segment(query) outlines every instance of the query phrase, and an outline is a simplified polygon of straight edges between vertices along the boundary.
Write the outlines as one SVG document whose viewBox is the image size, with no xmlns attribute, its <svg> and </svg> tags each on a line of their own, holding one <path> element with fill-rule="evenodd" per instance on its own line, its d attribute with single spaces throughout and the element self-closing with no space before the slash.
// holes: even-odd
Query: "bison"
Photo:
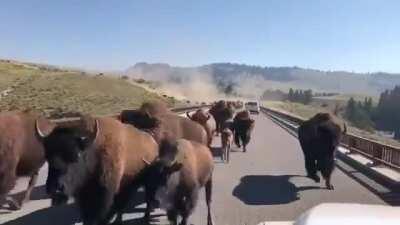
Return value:
<svg viewBox="0 0 400 225">
<path fill-rule="evenodd" d="M 226 101 L 222 100 L 216 103 L 210 108 L 209 112 L 214 118 L 216 122 L 216 130 L 217 136 L 222 131 L 221 127 L 226 120 L 233 118 L 234 113 L 235 111 L 231 105 L 230 104 L 228 105 Z"/>
<path fill-rule="evenodd" d="M 0 139 L 0 196 L 1 200 L 5 200 L 7 194 L 15 185 L 18 176 L 29 176 L 30 180 L 26 191 L 22 201 L 19 202 L 13 198 L 7 199 L 10 207 L 10 209 L 16 210 L 21 208 L 23 204 L 30 199 L 30 195 L 36 183 L 39 169 L 41 168 L 45 161 L 45 155 L 41 137 L 36 131 L 35 126 L 40 127 L 43 133 L 50 133 L 54 126 L 50 121 L 33 112 L 27 111 L 17 111 L 13 112 L 5 112 L 0 114 L 0 128 L 1 132 Z"/>
<path fill-rule="evenodd" d="M 201 109 L 197 109 L 196 112 L 191 115 L 190 116 L 189 112 L 186 112 L 187 117 L 192 120 L 198 123 L 203 126 L 203 127 L 206 131 L 207 135 L 207 145 L 210 147 L 212 143 L 213 137 L 216 130 L 216 123 L 214 118 L 208 113 L 205 110 Z"/>
<path fill-rule="evenodd" d="M 52 196 L 53 204 L 57 204 L 58 196 L 73 196 L 78 204 L 84 225 L 99 225 L 107 224 L 113 215 L 117 214 L 117 222 L 122 222 L 122 211 L 127 205 L 129 198 L 144 181 L 144 175 L 147 168 L 158 156 L 158 145 L 148 133 L 139 130 L 130 125 L 126 125 L 115 119 L 109 117 L 97 118 L 86 116 L 73 125 L 64 127 L 58 126 L 48 135 L 43 135 L 45 150 L 45 155 L 49 165 L 48 177 L 46 183 L 46 190 Z"/>
<path fill-rule="evenodd" d="M 224 161 L 229 162 L 230 158 L 230 152 L 232 144 L 233 144 L 234 134 L 233 120 L 227 120 L 223 125 L 221 135 L 221 140 L 222 150 L 221 159 Z"/>
<path fill-rule="evenodd" d="M 155 194 L 154 198 L 159 202 L 160 207 L 166 210 L 168 219 L 175 225 L 178 223 L 178 216 L 181 216 L 181 225 L 186 225 L 188 218 L 193 211 L 197 203 L 199 191 L 202 187 L 205 187 L 205 195 L 208 212 L 207 219 L 207 225 L 212 225 L 211 201 L 212 199 L 212 174 L 214 166 L 212 154 L 208 148 L 204 145 L 196 142 L 183 139 L 175 141 L 168 141 L 164 140 L 160 147 L 160 157 L 149 169 L 150 173 L 148 177 L 151 179 L 152 186 L 155 187 Z"/>
<path fill-rule="evenodd" d="M 167 132 L 171 135 L 173 135 L 175 139 L 184 138 L 190 140 L 196 141 L 203 144 L 207 145 L 208 141 L 206 132 L 203 127 L 199 124 L 187 118 L 182 117 L 168 110 L 163 104 L 159 103 L 149 102 L 151 103 L 144 103 L 139 110 L 123 110 L 120 115 L 121 122 L 130 124 L 140 129 L 148 131 L 152 133 L 158 143 L 164 138 L 163 136 Z"/>
<path fill-rule="evenodd" d="M 251 137 L 251 134 L 254 128 L 255 121 L 254 120 L 250 118 L 250 114 L 247 110 L 243 110 L 245 111 L 238 112 L 235 117 L 233 123 L 234 130 L 235 136 L 234 140 L 238 148 L 240 148 L 242 143 L 243 148 L 243 152 L 247 152 L 247 146 L 250 141 Z"/>
<path fill-rule="evenodd" d="M 335 151 L 340 142 L 340 140 L 342 133 L 346 133 L 346 124 L 342 132 L 340 126 L 329 113 L 319 113 L 310 119 L 302 123 L 298 129 L 298 135 L 300 144 L 304 154 L 305 164 L 308 178 L 309 177 L 319 184 L 320 178 L 317 174 L 318 169 L 325 180 L 326 188 L 331 190 L 335 188 L 331 183 L 331 175 L 334 168 L 334 157 Z"/>
</svg>

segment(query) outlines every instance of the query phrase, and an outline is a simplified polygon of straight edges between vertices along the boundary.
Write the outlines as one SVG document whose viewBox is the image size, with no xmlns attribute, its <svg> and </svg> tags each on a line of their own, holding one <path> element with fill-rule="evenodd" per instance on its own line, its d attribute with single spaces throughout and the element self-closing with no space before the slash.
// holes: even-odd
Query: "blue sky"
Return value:
<svg viewBox="0 0 400 225">
<path fill-rule="evenodd" d="M 400 0 L 266 0 L 232 1 L 204 0 L 200 1 L 176 0 L 142 1 L 92 0 L 14 0 L 2 2 L 0 9 L 0 58 L 11 58 L 52 64 L 74 66 L 93 69 L 123 69 L 139 61 L 156 62 L 164 62 L 181 66 L 190 66 L 216 62 L 233 62 L 267 66 L 296 66 L 326 70 L 342 70 L 366 72 L 380 71 L 400 72 Z"/>
</svg>

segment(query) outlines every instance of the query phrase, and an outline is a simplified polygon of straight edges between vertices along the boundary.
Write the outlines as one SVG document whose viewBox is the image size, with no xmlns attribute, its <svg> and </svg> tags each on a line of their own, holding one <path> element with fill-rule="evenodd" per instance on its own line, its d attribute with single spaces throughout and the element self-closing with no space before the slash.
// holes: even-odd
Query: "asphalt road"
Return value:
<svg viewBox="0 0 400 225">
<path fill-rule="evenodd" d="M 335 169 L 332 180 L 336 190 L 325 190 L 322 183 L 318 185 L 304 176 L 303 156 L 299 145 L 298 140 L 263 115 L 254 116 L 256 124 L 251 143 L 248 147 L 248 152 L 243 153 L 235 148 L 231 155 L 231 162 L 227 164 L 220 162 L 219 157 L 215 158 L 216 165 L 214 175 L 213 200 L 213 217 L 216 225 L 255 225 L 263 221 L 281 221 L 292 220 L 308 209 L 320 203 L 327 202 L 341 202 L 371 204 L 386 204 L 383 200 L 347 175 L 340 169 Z M 33 201 L 29 202 L 23 209 L 17 212 L 10 212 L 6 210 L 0 210 L 0 224 L 15 225 L 19 224 L 34 225 L 70 225 L 76 223 L 78 216 L 73 204 L 55 208 L 49 208 L 49 201 L 44 193 L 43 185 L 46 174 L 46 168 L 42 168 L 40 175 L 40 181 L 33 194 Z M 206 224 L 206 211 L 204 194 L 202 190 L 197 207 L 190 219 L 190 224 Z M 130 209 L 124 216 L 127 225 L 144 224 L 139 218 L 142 214 L 144 205 L 139 201 L 135 209 Z M 165 212 L 158 210 L 153 213 L 154 224 L 166 224 Z M 25 188 L 27 180 L 22 178 L 13 192 L 17 193 Z M 216 138 L 213 145 L 218 149 L 220 141 Z"/>
</svg>

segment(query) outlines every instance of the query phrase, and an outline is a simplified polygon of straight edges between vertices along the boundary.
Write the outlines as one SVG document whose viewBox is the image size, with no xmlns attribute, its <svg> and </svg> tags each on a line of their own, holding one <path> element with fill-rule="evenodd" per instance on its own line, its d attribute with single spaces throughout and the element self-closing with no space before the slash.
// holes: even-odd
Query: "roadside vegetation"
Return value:
<svg viewBox="0 0 400 225">
<path fill-rule="evenodd" d="M 116 113 L 123 109 L 139 107 L 144 101 L 159 99 L 165 101 L 171 106 L 177 103 L 173 97 L 163 97 L 132 84 L 125 79 L 118 78 L 101 74 L 91 74 L 80 71 L 72 71 L 32 64 L 28 64 L 5 60 L 0 60 L 0 106 L 2 111 L 21 109 L 31 109 L 39 111 L 51 117 L 60 117 L 66 114 L 77 112 L 98 115 L 106 115 Z"/>
<path fill-rule="evenodd" d="M 360 128 L 370 130 L 376 129 L 385 131 L 392 132 L 395 139 L 400 140 L 400 86 L 396 86 L 393 90 L 387 90 L 381 94 L 378 104 L 376 105 L 373 104 L 372 98 L 367 98 L 363 101 L 357 101 L 352 98 L 348 101 L 346 108 L 345 116 L 349 120 L 355 125 Z"/>
</svg>

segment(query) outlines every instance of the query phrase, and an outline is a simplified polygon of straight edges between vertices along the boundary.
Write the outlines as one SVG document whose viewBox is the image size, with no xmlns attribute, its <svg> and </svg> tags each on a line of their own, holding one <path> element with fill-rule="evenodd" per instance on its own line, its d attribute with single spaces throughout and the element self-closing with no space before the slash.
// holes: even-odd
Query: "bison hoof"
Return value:
<svg viewBox="0 0 400 225">
<path fill-rule="evenodd" d="M 326 188 L 329 190 L 334 190 L 334 186 L 330 184 L 325 186 L 327 187 Z"/>
<path fill-rule="evenodd" d="M 9 209 L 13 211 L 20 210 L 22 206 L 22 203 L 18 203 L 15 199 L 11 198 L 9 199 L 8 200 Z"/>
<path fill-rule="evenodd" d="M 307 175 L 307 177 L 311 178 L 313 180 L 317 183 L 320 183 L 320 177 L 318 175 L 314 174 L 315 175 Z"/>
</svg>

